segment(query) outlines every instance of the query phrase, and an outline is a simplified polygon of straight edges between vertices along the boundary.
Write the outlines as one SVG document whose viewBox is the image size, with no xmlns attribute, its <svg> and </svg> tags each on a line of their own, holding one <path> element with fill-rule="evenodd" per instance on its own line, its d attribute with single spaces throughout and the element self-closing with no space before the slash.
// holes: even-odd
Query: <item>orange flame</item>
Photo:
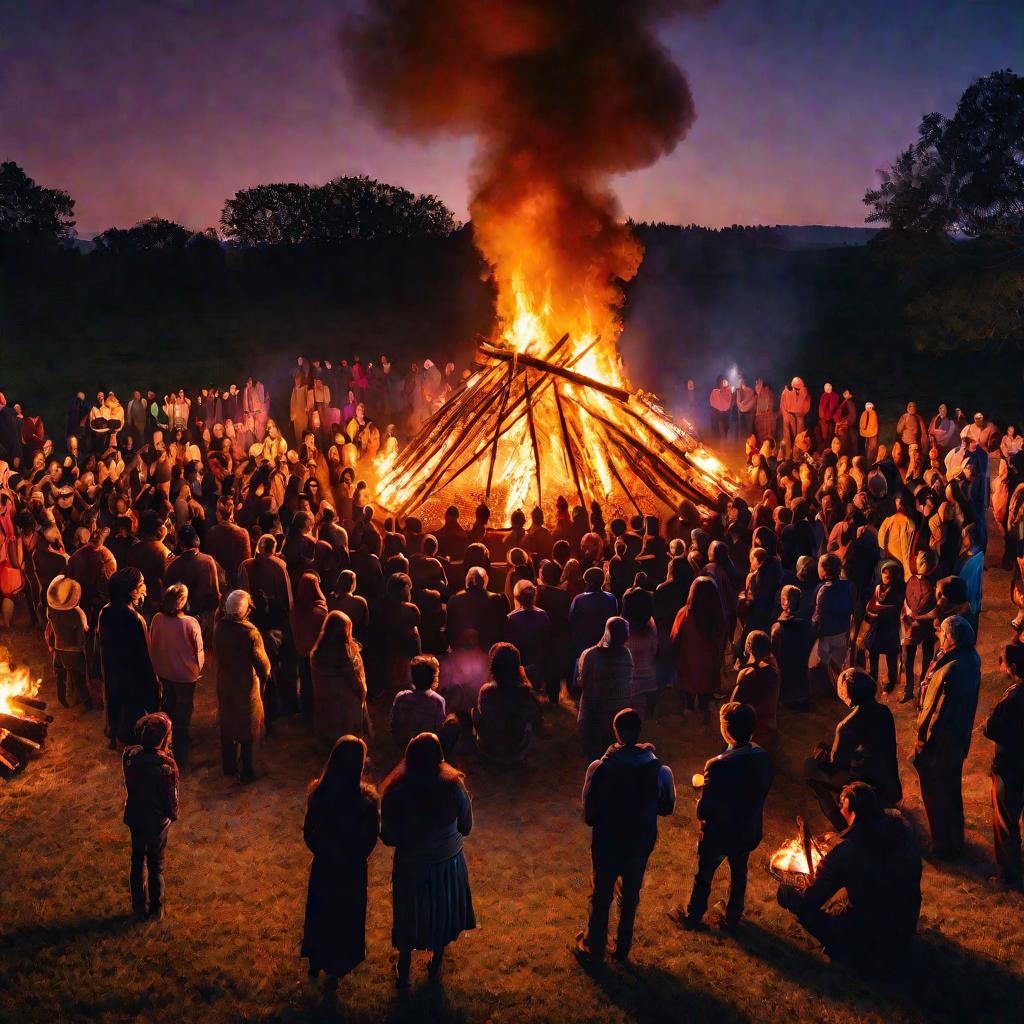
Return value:
<svg viewBox="0 0 1024 1024">
<path fill-rule="evenodd" d="M 11 702 L 11 698 L 16 696 L 35 697 L 41 685 L 41 678 L 33 680 L 27 668 L 23 666 L 13 670 L 8 662 L 0 662 L 0 713 L 19 714 L 23 710 Z"/>
<path fill-rule="evenodd" d="M 794 838 L 782 846 L 772 855 L 771 866 L 774 871 L 810 875 L 810 870 L 801 838 Z M 812 839 L 811 844 L 811 858 L 815 872 L 822 858 L 822 854 L 816 843 Z"/>
</svg>

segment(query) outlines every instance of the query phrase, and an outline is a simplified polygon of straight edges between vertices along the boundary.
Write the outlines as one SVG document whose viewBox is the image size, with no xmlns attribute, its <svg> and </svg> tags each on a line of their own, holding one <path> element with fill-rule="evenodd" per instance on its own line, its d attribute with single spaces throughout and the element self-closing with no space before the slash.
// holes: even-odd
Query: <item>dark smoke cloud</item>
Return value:
<svg viewBox="0 0 1024 1024">
<path fill-rule="evenodd" d="M 658 22 L 671 16 L 709 10 L 718 0 L 371 0 L 342 27 L 345 67 L 357 94 L 383 125 L 401 134 L 430 137 L 448 133 L 473 135 L 479 140 L 470 208 L 477 240 L 499 279 L 517 271 L 534 286 L 544 285 L 561 307 L 572 306 L 583 294 L 591 317 L 595 306 L 613 307 L 619 301 L 615 279 L 629 279 L 639 264 L 641 249 L 622 225 L 617 203 L 605 186 L 609 175 L 643 168 L 673 150 L 697 117 L 687 80 L 654 34 Z M 535 266 L 518 266 L 523 249 L 537 247 Z"/>
</svg>

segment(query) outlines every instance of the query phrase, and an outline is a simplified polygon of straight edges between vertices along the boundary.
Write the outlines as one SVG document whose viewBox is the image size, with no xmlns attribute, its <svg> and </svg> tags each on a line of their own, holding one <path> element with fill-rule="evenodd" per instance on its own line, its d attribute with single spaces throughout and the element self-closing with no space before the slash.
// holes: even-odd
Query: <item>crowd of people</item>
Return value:
<svg viewBox="0 0 1024 1024">
<path fill-rule="evenodd" d="M 699 786 L 697 869 L 689 902 L 670 913 L 680 927 L 702 929 L 716 869 L 730 863 L 726 927 L 742 921 L 748 858 L 761 842 L 763 813 L 789 717 L 836 700 L 851 710 L 806 760 L 806 783 L 838 837 L 808 889 L 781 888 L 779 899 L 835 958 L 857 958 L 909 942 L 918 921 L 921 863 L 914 833 L 898 810 L 903 796 L 893 704 L 905 703 L 934 856 L 956 858 L 964 852 L 962 772 L 974 730 L 980 682 L 977 640 L 991 510 L 1011 567 L 1023 553 L 1024 457 L 1015 430 L 996 431 L 981 415 L 963 426 L 940 411 L 927 425 L 911 402 L 884 445 L 873 409 L 826 387 L 812 426 L 808 391 L 797 377 L 776 402 L 763 380 L 747 392 L 722 380 L 710 398 L 716 436 L 725 438 L 735 415 L 747 444 L 747 490 L 706 508 L 684 499 L 667 518 L 558 503 L 495 525 L 486 506 L 467 524 L 453 505 L 438 524 L 380 514 L 355 470 L 420 424 L 453 385 L 456 369 L 425 362 L 400 379 L 383 357 L 379 366 L 299 360 L 289 402 L 293 448 L 271 418 L 269 394 L 260 383 L 157 398 L 137 390 L 124 408 L 111 393 L 73 401 L 61 454 L 38 423 L 0 399 L 0 583 L 5 626 L 21 615 L 46 632 L 60 704 L 102 710 L 106 741 L 123 755 L 133 908 L 140 917 L 164 913 L 163 860 L 181 773 L 190 767 L 194 694 L 213 650 L 222 769 L 245 783 L 257 775 L 260 739 L 285 715 L 303 716 L 331 754 L 309 790 L 304 836 L 313 855 L 302 949 L 313 978 L 324 972 L 333 984 L 365 957 L 366 861 L 378 840 L 395 848 L 392 894 L 398 985 L 409 985 L 412 951 L 430 950 L 429 976 L 439 977 L 447 945 L 476 924 L 463 845 L 473 826 L 472 801 L 457 762 L 471 749 L 483 764 L 520 764 L 544 738 L 546 706 L 574 706 L 584 773 L 584 814 L 592 830 L 593 888 L 589 922 L 575 940 L 581 958 L 629 957 L 639 893 L 661 816 L 673 813 L 673 773 L 641 739 L 645 721 L 673 707 L 719 725 Z M 1017 636 L 1003 650 L 1008 690 L 984 724 L 992 742 L 994 842 L 1000 882 L 1020 889 L 1024 750 L 1024 647 Z M 363 777 L 373 717 L 387 719 L 398 763 L 378 791 Z M 618 939 L 607 946 L 609 908 L 620 881 Z M 843 888 L 848 909 L 827 915 L 822 907 Z"/>
</svg>

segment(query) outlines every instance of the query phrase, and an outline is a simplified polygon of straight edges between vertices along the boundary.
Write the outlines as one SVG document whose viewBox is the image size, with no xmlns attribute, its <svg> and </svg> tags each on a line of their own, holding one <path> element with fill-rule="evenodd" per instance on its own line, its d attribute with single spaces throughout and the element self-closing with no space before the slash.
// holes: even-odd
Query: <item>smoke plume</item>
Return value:
<svg viewBox="0 0 1024 1024">
<path fill-rule="evenodd" d="M 401 134 L 426 138 L 448 133 L 475 136 L 478 146 L 471 187 L 470 210 L 476 242 L 494 270 L 499 292 L 499 317 L 508 325 L 529 308 L 556 335 L 565 330 L 600 332 L 614 340 L 621 295 L 618 283 L 635 275 L 643 250 L 624 223 L 608 182 L 610 175 L 643 168 L 673 150 L 695 121 L 695 108 L 687 80 L 654 34 L 657 24 L 670 16 L 707 10 L 718 0 L 370 0 L 341 29 L 346 69 L 357 94 L 385 127 Z"/>
</svg>

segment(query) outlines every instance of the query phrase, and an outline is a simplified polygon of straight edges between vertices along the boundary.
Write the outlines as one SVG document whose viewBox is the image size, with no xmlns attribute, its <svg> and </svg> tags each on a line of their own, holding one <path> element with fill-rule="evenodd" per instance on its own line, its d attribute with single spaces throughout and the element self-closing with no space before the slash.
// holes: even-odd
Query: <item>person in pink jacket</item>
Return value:
<svg viewBox="0 0 1024 1024">
<path fill-rule="evenodd" d="M 810 410 L 810 397 L 802 379 L 794 376 L 789 386 L 783 389 L 780 399 L 780 409 L 783 425 L 783 441 L 791 446 L 797 435 L 804 432 L 806 417 Z"/>
</svg>

